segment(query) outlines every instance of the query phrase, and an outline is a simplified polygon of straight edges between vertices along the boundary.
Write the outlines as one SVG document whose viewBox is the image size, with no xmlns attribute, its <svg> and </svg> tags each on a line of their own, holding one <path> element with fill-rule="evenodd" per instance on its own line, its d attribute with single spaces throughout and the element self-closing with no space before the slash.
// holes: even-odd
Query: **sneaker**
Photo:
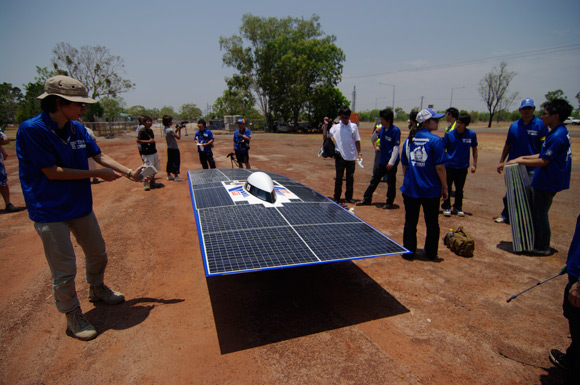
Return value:
<svg viewBox="0 0 580 385">
<path fill-rule="evenodd" d="M 505 224 L 509 223 L 508 219 L 502 216 L 498 216 L 500 217 L 495 218 L 495 222 L 498 223 L 507 223 Z"/>
<path fill-rule="evenodd" d="M 465 212 L 464 212 L 461 210 L 457 210 L 456 213 L 456 215 L 460 217 L 464 217 L 465 216 Z"/>
<path fill-rule="evenodd" d="M 150 183 L 148 182 L 144 182 L 144 190 L 146 191 L 150 191 Z"/>
<path fill-rule="evenodd" d="M 566 371 L 571 371 L 570 363 L 569 363 L 565 353 L 563 353 L 560 351 L 556 349 L 552 349 L 550 352 L 549 357 L 550 361 L 557 367 Z"/>
<path fill-rule="evenodd" d="M 176 180 L 175 179 L 173 176 L 169 175 L 168 177 L 167 175 L 167 180 L 170 181 Z"/>
<path fill-rule="evenodd" d="M 124 302 L 124 296 L 119 292 L 112 290 L 102 283 L 101 285 L 95 286 L 90 284 L 89 295 L 89 302 L 97 302 L 101 301 L 111 305 L 115 305 Z"/>
<path fill-rule="evenodd" d="M 443 211 L 443 215 L 446 217 L 450 217 L 451 215 L 451 210 L 449 209 L 444 209 Z"/>
<path fill-rule="evenodd" d="M 80 307 L 78 307 L 70 312 L 66 313 L 67 323 L 67 330 L 69 330 L 75 338 L 85 341 L 91 340 L 97 336 L 97 332 L 95 327 L 87 320 Z"/>
<path fill-rule="evenodd" d="M 356 206 L 370 206 L 372 204 L 371 201 L 363 200 L 356 202 Z"/>
<path fill-rule="evenodd" d="M 177 177 L 173 179 L 175 180 L 173 181 L 178 182 L 183 182 L 184 180 L 183 178 Z"/>
</svg>

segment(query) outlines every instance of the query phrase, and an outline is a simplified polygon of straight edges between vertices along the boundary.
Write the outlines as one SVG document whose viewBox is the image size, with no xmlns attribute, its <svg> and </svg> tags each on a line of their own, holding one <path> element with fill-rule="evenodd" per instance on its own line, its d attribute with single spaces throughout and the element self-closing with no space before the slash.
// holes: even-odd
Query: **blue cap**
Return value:
<svg viewBox="0 0 580 385">
<path fill-rule="evenodd" d="M 244 124 L 245 122 L 245 120 L 243 118 L 239 118 L 237 121 L 238 124 Z"/>
<path fill-rule="evenodd" d="M 526 98 L 521 101 L 520 109 L 521 109 L 525 107 L 530 107 L 535 108 L 534 100 L 531 98 Z"/>
<path fill-rule="evenodd" d="M 420 111 L 417 115 L 416 120 L 418 123 L 422 123 L 429 119 L 439 119 L 445 116 L 445 113 L 438 113 L 432 109 L 431 108 L 427 108 Z"/>
</svg>

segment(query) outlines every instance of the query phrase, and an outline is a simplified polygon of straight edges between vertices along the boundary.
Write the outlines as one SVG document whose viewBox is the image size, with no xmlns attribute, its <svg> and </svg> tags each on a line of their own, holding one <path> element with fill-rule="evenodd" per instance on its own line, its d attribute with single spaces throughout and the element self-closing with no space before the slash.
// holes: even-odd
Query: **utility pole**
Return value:
<svg viewBox="0 0 580 385">
<path fill-rule="evenodd" d="M 352 111 L 355 112 L 356 110 L 356 84 L 353 89 L 352 98 Z"/>
<path fill-rule="evenodd" d="M 420 110 L 424 109 L 423 108 L 423 104 L 424 96 L 421 96 Z"/>
</svg>

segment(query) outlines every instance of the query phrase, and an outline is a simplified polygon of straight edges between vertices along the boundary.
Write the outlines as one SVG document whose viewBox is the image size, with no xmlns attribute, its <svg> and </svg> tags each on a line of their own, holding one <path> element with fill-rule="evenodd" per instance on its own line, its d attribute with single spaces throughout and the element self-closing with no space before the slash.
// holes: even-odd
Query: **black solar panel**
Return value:
<svg viewBox="0 0 580 385">
<path fill-rule="evenodd" d="M 273 173 L 266 173 L 272 178 L 279 198 L 274 205 L 254 200 L 240 187 L 255 170 L 237 169 L 214 169 L 208 170 L 189 171 L 188 175 L 201 248 L 207 276 L 271 269 L 404 253 L 408 251 L 348 211 L 317 192 L 287 177 Z"/>
</svg>

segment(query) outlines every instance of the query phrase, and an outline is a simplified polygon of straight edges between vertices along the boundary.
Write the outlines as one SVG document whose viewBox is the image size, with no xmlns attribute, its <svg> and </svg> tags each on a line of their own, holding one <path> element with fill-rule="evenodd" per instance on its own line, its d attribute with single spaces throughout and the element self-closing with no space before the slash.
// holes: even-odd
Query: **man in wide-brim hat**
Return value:
<svg viewBox="0 0 580 385">
<path fill-rule="evenodd" d="M 81 309 L 75 286 L 76 260 L 70 237 L 72 231 L 86 258 L 86 279 L 90 286 L 89 297 L 90 302 L 102 301 L 108 304 L 117 304 L 124 301 L 124 296 L 104 285 L 104 274 L 107 263 L 107 255 L 103 238 L 92 207 L 91 178 L 96 177 L 110 182 L 123 176 L 138 182 L 142 166 L 132 170 L 114 160 L 102 152 L 86 131 L 85 127 L 78 121 L 86 110 L 86 103 L 95 103 L 82 83 L 70 77 L 60 75 L 49 78 L 45 84 L 45 92 L 39 96 L 43 113 L 22 123 L 18 130 L 16 148 L 19 161 L 19 172 L 22 189 L 29 215 L 43 243 L 45 253 L 52 275 L 53 293 L 58 311 L 66 315 L 68 331 L 75 337 L 82 340 L 89 340 L 97 336 L 97 330 L 85 317 Z M 88 163 L 90 157 L 105 168 L 90 171 Z"/>
</svg>

